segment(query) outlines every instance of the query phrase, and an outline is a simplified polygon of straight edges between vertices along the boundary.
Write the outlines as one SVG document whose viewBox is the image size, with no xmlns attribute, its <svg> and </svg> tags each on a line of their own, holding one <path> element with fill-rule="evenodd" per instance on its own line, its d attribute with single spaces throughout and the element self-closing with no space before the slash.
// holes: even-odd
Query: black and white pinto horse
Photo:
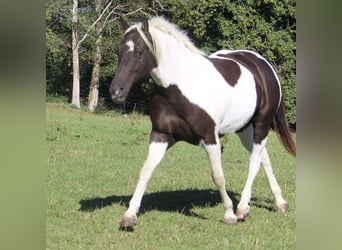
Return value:
<svg viewBox="0 0 342 250">
<path fill-rule="evenodd" d="M 243 219 L 249 214 L 252 184 L 262 164 L 276 201 L 276 206 L 279 211 L 285 211 L 289 208 L 287 201 L 283 198 L 281 190 L 273 173 L 270 160 L 265 146 L 269 131 L 272 127 L 277 133 L 281 141 L 287 150 L 295 156 L 296 152 L 295 142 L 291 136 L 285 118 L 285 111 L 280 82 L 276 73 L 268 61 L 258 54 L 247 50 L 220 50 L 207 57 L 202 51 L 195 47 L 188 37 L 175 25 L 160 17 L 156 17 L 128 27 L 125 21 L 121 20 L 125 35 L 119 46 L 119 66 L 110 87 L 110 94 L 113 101 L 117 103 L 124 102 L 132 85 L 151 76 L 158 86 L 159 91 L 155 94 L 150 103 L 150 115 L 152 126 L 148 155 L 141 171 L 137 186 L 122 220 L 120 224 L 121 229 L 130 229 L 137 223 L 137 216 L 144 192 L 153 172 L 162 159 L 168 149 L 178 141 L 182 140 L 195 145 L 200 145 L 205 149 L 210 162 L 213 181 L 218 188 L 223 201 L 224 211 L 224 223 L 231 224 Z M 248 177 L 235 215 L 232 202 L 226 191 L 226 185 L 221 160 L 221 149 L 219 137 L 233 132 L 237 133 L 244 147 L 251 152 Z"/>
</svg>

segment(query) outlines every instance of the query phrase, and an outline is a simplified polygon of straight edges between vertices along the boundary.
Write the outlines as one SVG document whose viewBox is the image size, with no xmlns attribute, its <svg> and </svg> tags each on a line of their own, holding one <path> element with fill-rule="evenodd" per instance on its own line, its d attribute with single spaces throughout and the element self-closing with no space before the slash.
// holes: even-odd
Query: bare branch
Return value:
<svg viewBox="0 0 342 250">
<path fill-rule="evenodd" d="M 116 7 L 111 10 L 111 11 L 106 17 L 104 21 L 103 27 L 102 28 L 99 33 L 100 33 L 104 30 L 103 29 L 106 25 L 109 18 L 113 13 L 115 11 L 118 9 L 126 7 L 123 5 L 117 5 Z"/>
<path fill-rule="evenodd" d="M 154 1 L 153 2 L 153 6 L 156 10 L 157 8 L 156 9 L 155 4 L 156 2 L 159 6 L 161 11 L 162 10 L 166 10 L 160 2 L 161 1 L 156 0 Z"/>
<path fill-rule="evenodd" d="M 90 27 L 82 38 L 83 39 L 81 39 L 78 41 L 77 46 L 78 46 L 85 40 L 89 33 L 95 26 L 97 22 L 99 22 L 104 14 L 113 2 L 113 0 L 111 0 L 107 6 L 105 8 L 101 14 Z"/>
<path fill-rule="evenodd" d="M 141 11 L 143 8 L 139 8 L 134 11 L 124 14 L 123 16 L 128 16 L 136 13 L 137 12 Z"/>
</svg>

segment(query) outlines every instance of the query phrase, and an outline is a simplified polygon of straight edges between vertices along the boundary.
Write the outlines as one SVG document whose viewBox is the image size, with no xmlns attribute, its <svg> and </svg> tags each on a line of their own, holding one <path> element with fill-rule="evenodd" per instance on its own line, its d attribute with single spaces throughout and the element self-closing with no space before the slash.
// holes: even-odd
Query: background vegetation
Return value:
<svg viewBox="0 0 342 250">
<path fill-rule="evenodd" d="M 130 0 L 113 2 L 112 9 L 118 6 L 107 21 L 102 34 L 102 56 L 100 86 L 100 100 L 103 106 L 112 105 L 108 97 L 108 88 L 117 66 L 116 46 L 122 37 L 122 33 L 116 20 L 119 15 L 125 15 L 130 23 L 139 21 L 143 18 L 159 15 L 163 15 L 186 30 L 196 45 L 208 53 L 224 48 L 231 49 L 249 49 L 257 51 L 268 59 L 275 67 L 282 81 L 288 117 L 289 122 L 296 122 L 296 4 L 295 0 L 196 0 L 164 0 L 154 1 Z M 61 95 L 70 97 L 72 80 L 71 37 L 71 1 L 63 0 L 47 0 L 46 9 L 46 49 L 47 95 Z M 85 39 L 80 48 L 81 97 L 85 100 L 88 94 L 96 35 L 93 31 L 89 31 L 89 36 Z M 94 1 L 88 0 L 79 0 L 80 36 L 86 33 L 96 18 Z M 134 108 L 145 111 L 147 104 L 151 80 L 133 90 L 126 104 L 126 109 Z M 104 6 L 110 1 L 104 1 Z"/>
</svg>

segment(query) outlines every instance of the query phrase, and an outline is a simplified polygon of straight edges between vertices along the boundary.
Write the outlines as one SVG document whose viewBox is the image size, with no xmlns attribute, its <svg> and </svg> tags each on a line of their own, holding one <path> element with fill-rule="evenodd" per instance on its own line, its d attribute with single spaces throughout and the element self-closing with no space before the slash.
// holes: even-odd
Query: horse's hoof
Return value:
<svg viewBox="0 0 342 250">
<path fill-rule="evenodd" d="M 247 217 L 249 216 L 250 207 L 248 206 L 244 209 L 238 209 L 236 213 L 238 221 L 242 221 L 243 220 Z"/>
<path fill-rule="evenodd" d="M 224 218 L 224 223 L 230 225 L 236 224 L 237 222 L 237 218 L 235 215 L 234 217 L 230 217 Z"/>
<path fill-rule="evenodd" d="M 135 216 L 130 216 L 128 217 L 123 217 L 122 221 L 120 223 L 120 230 L 129 231 L 133 231 L 133 226 L 137 224 L 137 217 Z"/>
<path fill-rule="evenodd" d="M 284 204 L 277 205 L 277 211 L 284 212 L 286 212 L 287 211 L 289 206 L 288 203 L 282 203 Z"/>
</svg>

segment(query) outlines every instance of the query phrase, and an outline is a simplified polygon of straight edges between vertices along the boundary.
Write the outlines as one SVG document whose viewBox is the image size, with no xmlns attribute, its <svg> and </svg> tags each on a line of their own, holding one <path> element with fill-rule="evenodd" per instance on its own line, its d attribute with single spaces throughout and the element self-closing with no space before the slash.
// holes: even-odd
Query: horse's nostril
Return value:
<svg viewBox="0 0 342 250">
<path fill-rule="evenodd" d="M 120 88 L 114 92 L 114 95 L 118 96 L 119 95 L 123 93 L 124 88 L 120 87 L 122 88 Z"/>
</svg>

